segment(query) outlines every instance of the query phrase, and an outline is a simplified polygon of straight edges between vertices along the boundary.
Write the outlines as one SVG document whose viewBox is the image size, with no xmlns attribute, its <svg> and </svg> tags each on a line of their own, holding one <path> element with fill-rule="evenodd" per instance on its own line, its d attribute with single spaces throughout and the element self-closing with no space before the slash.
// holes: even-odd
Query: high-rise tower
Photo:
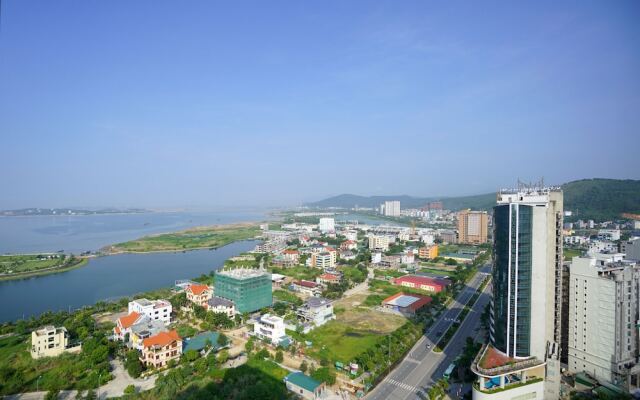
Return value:
<svg viewBox="0 0 640 400">
<path fill-rule="evenodd" d="M 509 399 L 516 393 L 506 390 L 511 382 L 536 381 L 539 385 L 520 385 L 513 388 L 519 395 L 529 395 L 533 398 L 555 399 L 559 397 L 560 379 L 559 361 L 561 332 L 562 286 L 562 238 L 563 194 L 559 188 L 551 188 L 540 185 L 520 185 L 517 189 L 500 191 L 497 196 L 497 204 L 494 208 L 494 245 L 493 296 L 491 306 L 490 345 L 483 349 L 483 355 L 473 367 L 480 378 L 480 390 L 474 390 L 474 398 Z M 492 381 L 503 389 L 492 395 Z M 494 362 L 483 362 L 492 358 Z"/>
</svg>

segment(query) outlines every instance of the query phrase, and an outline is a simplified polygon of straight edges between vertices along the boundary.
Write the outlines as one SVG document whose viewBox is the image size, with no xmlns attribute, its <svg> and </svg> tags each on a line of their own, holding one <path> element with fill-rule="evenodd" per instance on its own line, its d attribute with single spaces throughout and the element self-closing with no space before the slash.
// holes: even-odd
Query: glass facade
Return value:
<svg viewBox="0 0 640 400">
<path fill-rule="evenodd" d="M 511 356 L 525 357 L 529 355 L 530 344 L 532 259 L 531 254 L 532 232 L 532 207 L 524 205 L 512 204 L 494 206 L 494 240 L 493 303 L 492 344 L 499 350 Z"/>
<path fill-rule="evenodd" d="M 272 306 L 272 287 L 270 275 L 267 273 L 257 276 L 242 278 L 226 275 L 227 274 L 216 273 L 214 286 L 215 290 L 214 295 L 220 297 L 233 301 L 235 304 L 236 310 L 241 313 L 248 312 L 253 312 L 265 307 Z"/>
<path fill-rule="evenodd" d="M 494 256 L 493 281 L 493 305 L 492 342 L 495 348 L 507 354 L 507 338 L 508 292 L 509 250 L 509 205 L 499 205 L 494 208 L 494 239 L 493 252 Z"/>
</svg>

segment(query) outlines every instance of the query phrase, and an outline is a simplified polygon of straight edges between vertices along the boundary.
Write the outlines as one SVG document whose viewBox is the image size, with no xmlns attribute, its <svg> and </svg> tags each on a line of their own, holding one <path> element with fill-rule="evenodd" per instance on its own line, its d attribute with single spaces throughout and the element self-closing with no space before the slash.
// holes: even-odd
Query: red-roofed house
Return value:
<svg viewBox="0 0 640 400">
<path fill-rule="evenodd" d="M 191 284 L 185 289 L 187 299 L 193 303 L 201 306 L 206 307 L 208 300 L 210 300 L 212 296 L 213 292 L 212 288 L 207 285 L 199 284 Z"/>
<path fill-rule="evenodd" d="M 404 315 L 413 316 L 421 309 L 431 302 L 431 298 L 432 297 L 412 294 L 405 294 L 401 292 L 382 300 L 382 305 L 384 308 L 398 312 Z"/>
<path fill-rule="evenodd" d="M 396 285 L 438 293 L 445 289 L 450 283 L 447 279 L 431 278 L 422 276 L 412 275 L 406 275 L 399 278 L 394 279 L 393 282 Z"/>
<path fill-rule="evenodd" d="M 179 359 L 182 353 L 182 339 L 175 330 L 165 332 L 161 332 L 143 340 L 142 347 L 142 352 L 140 360 L 143 364 L 157 368 L 166 366 L 169 361 L 175 359 Z"/>
<path fill-rule="evenodd" d="M 298 250 L 288 249 L 287 249 L 282 252 L 282 255 L 285 261 L 290 263 L 293 264 L 297 264 L 299 260 L 299 254 Z"/>
<path fill-rule="evenodd" d="M 320 275 L 316 278 L 316 282 L 319 284 L 339 284 L 341 280 L 340 276 L 333 274 L 329 273 L 325 273 Z"/>
<path fill-rule="evenodd" d="M 146 317 L 138 312 L 132 312 L 127 315 L 119 318 L 116 321 L 116 325 L 114 328 L 114 337 L 119 340 L 124 340 L 126 335 L 131 333 L 131 327 Z"/>
<path fill-rule="evenodd" d="M 321 294 L 321 289 L 317 283 L 310 281 L 302 280 L 294 281 L 291 286 L 291 290 L 310 295 L 312 296 Z"/>
</svg>

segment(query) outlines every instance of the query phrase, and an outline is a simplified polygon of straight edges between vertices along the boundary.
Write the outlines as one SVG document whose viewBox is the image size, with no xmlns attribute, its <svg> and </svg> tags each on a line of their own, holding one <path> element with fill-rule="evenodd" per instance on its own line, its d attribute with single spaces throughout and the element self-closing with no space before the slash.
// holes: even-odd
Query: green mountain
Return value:
<svg viewBox="0 0 640 400">
<path fill-rule="evenodd" d="M 598 221 L 609 220 L 619 218 L 622 213 L 631 213 L 640 214 L 640 180 L 592 179 L 585 179 L 567 183 L 562 186 L 564 193 L 564 209 L 573 211 L 573 216 L 569 219 L 593 219 Z M 325 208 L 332 207 L 346 208 L 361 207 L 377 207 L 386 200 L 399 200 L 403 208 L 423 207 L 429 202 L 438 200 L 443 202 L 444 209 L 457 210 L 469 208 L 477 210 L 491 210 L 496 200 L 496 192 L 478 195 L 457 197 L 414 197 L 406 195 L 396 196 L 362 196 L 350 194 L 344 194 L 332 197 L 317 202 L 305 204 L 311 207 Z"/>
<path fill-rule="evenodd" d="M 593 179 L 585 179 L 567 183 L 562 186 L 564 193 L 564 209 L 574 211 L 571 220 L 582 219 L 593 219 L 597 221 L 612 220 L 620 217 L 622 213 L 640 214 L 640 180 Z"/>
</svg>

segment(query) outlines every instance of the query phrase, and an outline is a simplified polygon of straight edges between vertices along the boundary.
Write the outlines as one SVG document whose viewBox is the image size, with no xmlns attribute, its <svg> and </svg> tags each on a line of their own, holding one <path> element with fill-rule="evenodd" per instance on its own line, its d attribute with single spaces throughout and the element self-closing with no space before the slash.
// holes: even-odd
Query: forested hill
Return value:
<svg viewBox="0 0 640 400">
<path fill-rule="evenodd" d="M 564 209 L 575 212 L 571 219 L 592 219 L 600 221 L 619 218 L 622 213 L 640 214 L 640 180 L 592 179 L 585 179 L 567 183 L 562 186 L 564 193 Z M 468 208 L 479 210 L 489 210 L 495 205 L 496 193 L 488 193 L 479 195 L 456 197 L 414 197 L 406 195 L 394 196 L 362 196 L 350 194 L 344 194 L 325 199 L 320 201 L 306 204 L 307 206 L 325 208 L 329 207 L 352 208 L 356 206 L 363 207 L 377 207 L 386 200 L 400 200 L 402 208 L 424 207 L 426 203 L 438 200 L 442 201 L 445 209 L 456 210 Z"/>
</svg>

